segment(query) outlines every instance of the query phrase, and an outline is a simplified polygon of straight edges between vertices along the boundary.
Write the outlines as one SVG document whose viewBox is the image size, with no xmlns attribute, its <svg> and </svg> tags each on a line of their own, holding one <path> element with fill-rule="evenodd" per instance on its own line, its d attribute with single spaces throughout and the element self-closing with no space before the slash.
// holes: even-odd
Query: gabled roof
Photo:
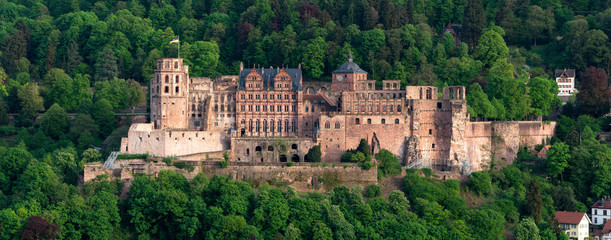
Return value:
<svg viewBox="0 0 611 240">
<path fill-rule="evenodd" d="M 301 69 L 287 68 L 281 68 L 283 69 L 275 68 L 255 68 L 254 70 L 258 72 L 263 78 L 263 90 L 275 90 L 274 79 L 275 77 L 280 71 L 285 70 L 292 79 L 293 80 L 291 89 L 300 91 L 302 90 L 301 81 L 302 73 Z M 254 69 L 243 69 L 240 73 L 238 83 L 238 90 L 245 90 L 245 80 L 248 75 Z"/>
<path fill-rule="evenodd" d="M 611 221 L 607 221 L 601 231 L 602 234 L 607 234 L 611 232 Z"/>
<path fill-rule="evenodd" d="M 546 157 L 550 147 L 550 145 L 547 145 L 543 147 L 537 154 L 537 155 L 539 158 L 543 158 Z"/>
<path fill-rule="evenodd" d="M 555 76 L 556 78 L 563 77 L 575 77 L 575 69 L 556 69 L 555 72 Z"/>
<path fill-rule="evenodd" d="M 602 198 L 598 200 L 598 201 L 591 205 L 591 208 L 611 209 L 611 201 L 610 199 L 606 199 Z"/>
<path fill-rule="evenodd" d="M 571 212 L 561 211 L 557 211 L 555 215 L 555 219 L 560 223 L 569 224 L 579 224 L 586 214 L 582 212 Z"/>
<path fill-rule="evenodd" d="M 304 94 L 303 96 L 303 100 L 317 101 L 321 103 L 325 102 L 330 106 L 336 106 L 336 104 L 324 94 L 320 93 L 312 95 L 313 94 Z"/>
<path fill-rule="evenodd" d="M 331 73 L 367 73 L 367 72 L 361 69 L 357 64 L 353 62 L 351 53 L 348 57 L 348 62 L 346 62 L 340 66 L 337 70 L 336 70 Z"/>
</svg>

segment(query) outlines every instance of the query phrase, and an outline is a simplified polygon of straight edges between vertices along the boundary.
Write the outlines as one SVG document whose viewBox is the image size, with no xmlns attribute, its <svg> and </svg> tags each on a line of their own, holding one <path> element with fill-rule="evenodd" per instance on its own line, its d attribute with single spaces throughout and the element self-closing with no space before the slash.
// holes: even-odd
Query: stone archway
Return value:
<svg viewBox="0 0 611 240">
<path fill-rule="evenodd" d="M 282 162 L 287 162 L 288 160 L 286 155 L 282 154 L 283 155 L 280 155 L 279 161 Z"/>
<path fill-rule="evenodd" d="M 293 154 L 292 158 L 291 156 L 291 161 L 294 162 L 300 162 L 300 158 L 297 154 Z"/>
</svg>

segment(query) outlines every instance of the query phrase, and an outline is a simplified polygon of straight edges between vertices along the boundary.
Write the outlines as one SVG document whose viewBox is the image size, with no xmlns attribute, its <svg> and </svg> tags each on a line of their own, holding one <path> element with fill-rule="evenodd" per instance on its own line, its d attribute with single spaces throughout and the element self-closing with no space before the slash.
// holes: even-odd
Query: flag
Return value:
<svg viewBox="0 0 611 240">
<path fill-rule="evenodd" d="M 179 37 L 175 38 L 169 42 L 171 43 L 169 44 L 175 43 L 179 43 L 179 38 L 177 38 Z"/>
</svg>

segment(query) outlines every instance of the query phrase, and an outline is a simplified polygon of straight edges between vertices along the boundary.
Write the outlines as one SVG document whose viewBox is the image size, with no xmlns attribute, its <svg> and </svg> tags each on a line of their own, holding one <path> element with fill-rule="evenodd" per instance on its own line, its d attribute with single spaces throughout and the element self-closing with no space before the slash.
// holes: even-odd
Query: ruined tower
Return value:
<svg viewBox="0 0 611 240">
<path fill-rule="evenodd" d="M 157 60 L 157 67 L 155 70 L 155 75 L 150 84 L 150 116 L 151 120 L 155 125 L 155 129 L 184 129 L 188 128 L 188 109 L 189 81 L 188 66 L 183 65 L 183 59 L 175 58 L 164 58 Z"/>
</svg>

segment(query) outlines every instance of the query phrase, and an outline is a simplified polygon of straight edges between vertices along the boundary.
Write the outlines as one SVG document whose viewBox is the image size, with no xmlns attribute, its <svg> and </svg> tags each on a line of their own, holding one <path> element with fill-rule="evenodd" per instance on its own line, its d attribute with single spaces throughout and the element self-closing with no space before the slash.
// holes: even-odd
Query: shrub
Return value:
<svg viewBox="0 0 611 240">
<path fill-rule="evenodd" d="M 227 168 L 228 162 L 229 161 L 220 161 L 220 167 L 223 168 Z"/>
<path fill-rule="evenodd" d="M 162 157 L 162 161 L 168 165 L 168 166 L 172 165 L 172 158 L 168 157 L 164 157 L 163 159 Z"/>
<path fill-rule="evenodd" d="M 288 167 L 294 166 L 294 163 L 292 162 L 287 162 L 286 165 Z"/>
<path fill-rule="evenodd" d="M 375 184 L 371 185 L 366 189 L 365 197 L 371 198 L 380 196 L 381 194 L 381 187 Z"/>
<path fill-rule="evenodd" d="M 482 194 L 487 194 L 490 192 L 491 184 L 491 177 L 489 173 L 487 172 L 475 172 L 471 174 L 471 177 L 468 183 L 469 187 L 476 192 Z"/>
<path fill-rule="evenodd" d="M 369 162 L 365 162 L 361 164 L 361 166 L 364 170 L 368 170 L 372 168 L 373 167 L 373 163 Z"/>
<path fill-rule="evenodd" d="M 181 169 L 185 169 L 189 172 L 191 172 L 195 169 L 194 168 L 193 166 L 189 165 L 184 161 L 180 161 L 178 162 L 174 162 L 173 165 L 177 168 Z"/>
<path fill-rule="evenodd" d="M 121 155 L 117 155 L 117 159 L 147 159 L 149 155 L 147 154 L 119 154 Z"/>
<path fill-rule="evenodd" d="M 434 174 L 433 173 L 432 169 L 428 168 L 424 168 L 420 170 L 422 171 L 422 172 L 426 177 L 430 177 Z"/>
<path fill-rule="evenodd" d="M 379 162 L 378 169 L 378 173 L 379 177 L 382 177 L 390 175 L 397 175 L 401 173 L 401 166 L 398 159 L 394 154 L 389 151 L 385 149 L 381 149 L 375 156 L 375 157 Z"/>
<path fill-rule="evenodd" d="M 321 149 L 320 145 L 316 145 L 310 149 L 309 150 L 305 157 L 305 160 L 308 162 L 320 162 L 321 160 L 322 152 L 321 154 Z"/>
</svg>

